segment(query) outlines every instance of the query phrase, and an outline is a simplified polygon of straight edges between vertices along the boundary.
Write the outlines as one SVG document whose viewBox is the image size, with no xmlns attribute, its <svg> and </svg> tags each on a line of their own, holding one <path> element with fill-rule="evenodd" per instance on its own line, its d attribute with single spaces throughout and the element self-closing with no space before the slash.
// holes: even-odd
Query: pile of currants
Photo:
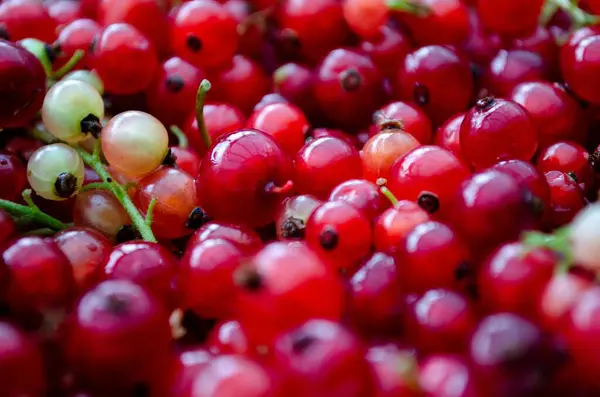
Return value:
<svg viewBox="0 0 600 397">
<path fill-rule="evenodd" d="M 600 0 L 0 0 L 0 397 L 600 397 Z"/>
</svg>

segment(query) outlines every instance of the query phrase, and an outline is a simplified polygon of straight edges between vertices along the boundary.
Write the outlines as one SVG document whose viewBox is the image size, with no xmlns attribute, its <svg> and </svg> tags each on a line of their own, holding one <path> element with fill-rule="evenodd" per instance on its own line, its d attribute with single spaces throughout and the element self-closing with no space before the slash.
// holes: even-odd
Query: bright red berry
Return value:
<svg viewBox="0 0 600 397">
<path fill-rule="evenodd" d="M 527 2 L 523 2 L 516 0 L 477 0 L 477 10 L 484 24 L 490 29 L 502 35 L 517 37 L 531 33 L 536 29 L 543 4 L 543 0 L 532 0 Z"/>
</svg>

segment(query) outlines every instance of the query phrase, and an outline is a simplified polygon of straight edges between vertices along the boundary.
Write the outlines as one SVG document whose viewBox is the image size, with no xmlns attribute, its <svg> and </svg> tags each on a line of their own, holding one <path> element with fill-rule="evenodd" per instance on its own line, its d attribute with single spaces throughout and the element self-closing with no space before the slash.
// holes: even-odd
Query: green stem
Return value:
<svg viewBox="0 0 600 397">
<path fill-rule="evenodd" d="M 66 64 L 56 71 L 54 71 L 50 77 L 54 80 L 59 80 L 72 70 L 81 60 L 85 56 L 85 51 L 78 49 L 69 60 Z"/>
<path fill-rule="evenodd" d="M 128 214 L 133 224 L 144 240 L 152 242 L 157 241 L 150 227 L 127 193 L 124 187 L 114 180 L 110 174 L 106 169 L 100 158 L 100 139 L 98 139 L 95 146 L 94 153 L 90 154 L 81 147 L 73 145 L 72 147 L 76 150 L 84 162 L 94 170 L 106 184 L 106 188 L 116 197 Z"/>
<path fill-rule="evenodd" d="M 0 207 L 17 219 L 18 222 L 21 219 L 26 219 L 28 223 L 34 223 L 45 226 L 50 229 L 57 231 L 67 229 L 68 226 L 59 220 L 44 213 L 34 204 L 31 198 L 31 190 L 28 189 L 23 192 L 23 199 L 27 204 L 26 206 L 9 201 L 0 199 Z"/>
<path fill-rule="evenodd" d="M 157 203 L 157 199 L 153 196 L 150 203 L 146 214 L 145 221 L 146 225 L 150 228 L 153 222 L 154 209 Z"/>
<path fill-rule="evenodd" d="M 109 188 L 107 183 L 103 182 L 93 182 L 95 183 L 90 183 L 82 187 L 81 192 L 85 192 L 86 191 L 99 189 L 102 190 L 108 190 Z"/>
<path fill-rule="evenodd" d="M 426 6 L 418 3 L 413 0 L 387 0 L 386 2 L 389 9 L 391 10 L 409 13 L 421 17 L 425 17 L 432 11 Z"/>
<path fill-rule="evenodd" d="M 190 146 L 189 145 L 188 139 L 184 132 L 177 126 L 173 124 L 170 128 L 171 133 L 177 138 L 178 142 L 178 147 L 182 149 L 186 149 Z"/>
<path fill-rule="evenodd" d="M 205 124 L 204 115 L 204 105 L 206 101 L 206 96 L 208 92 L 211 88 L 211 84 L 208 80 L 204 79 L 200 84 L 198 88 L 196 99 L 196 118 L 198 126 L 199 131 L 201 135 L 203 142 L 208 151 L 212 145 L 212 141 Z"/>
<path fill-rule="evenodd" d="M 392 192 L 387 188 L 386 183 L 387 185 L 387 180 L 384 178 L 379 178 L 377 181 L 377 186 L 378 184 L 381 194 L 382 194 L 387 198 L 394 207 L 398 205 L 398 200 Z"/>
<path fill-rule="evenodd" d="M 573 264 L 574 261 L 570 241 L 570 230 L 567 228 L 557 229 L 553 234 L 546 234 L 539 232 L 529 232 L 524 234 L 521 241 L 527 246 L 532 248 L 539 247 L 548 249 L 553 251 L 560 255 L 561 259 L 558 264 L 555 270 L 555 273 L 563 273 L 568 271 Z"/>
<path fill-rule="evenodd" d="M 571 19 L 573 23 L 575 28 L 596 24 L 600 22 L 600 17 L 590 14 L 579 8 L 577 4 L 569 0 L 547 0 L 568 14 Z"/>
</svg>

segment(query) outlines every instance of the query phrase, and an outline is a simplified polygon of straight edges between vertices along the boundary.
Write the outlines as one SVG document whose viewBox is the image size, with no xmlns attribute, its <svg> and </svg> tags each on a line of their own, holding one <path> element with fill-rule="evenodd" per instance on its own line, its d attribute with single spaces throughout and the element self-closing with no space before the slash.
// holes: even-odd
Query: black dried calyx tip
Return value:
<svg viewBox="0 0 600 397">
<path fill-rule="evenodd" d="M 281 227 L 282 233 L 282 237 L 289 239 L 300 239 L 304 238 L 305 234 L 305 226 L 304 222 L 300 219 L 293 217 L 289 217 L 282 223 Z"/>
<path fill-rule="evenodd" d="M 362 77 L 360 73 L 354 68 L 350 68 L 342 72 L 341 77 L 341 84 L 343 89 L 348 92 L 358 90 L 362 84 Z"/>
<path fill-rule="evenodd" d="M 476 102 L 476 108 L 480 110 L 484 110 L 488 109 L 496 103 L 496 98 L 493 96 L 487 96 L 480 99 Z"/>
<path fill-rule="evenodd" d="M 600 172 L 600 147 L 594 151 L 589 157 L 588 161 L 593 169 L 597 172 Z"/>
<path fill-rule="evenodd" d="M 44 49 L 47 56 L 51 63 L 54 63 L 58 57 L 59 56 L 61 55 L 62 51 L 61 45 L 57 43 L 52 45 L 48 44 L 44 44 Z"/>
<path fill-rule="evenodd" d="M 235 272 L 234 277 L 235 284 L 243 288 L 248 291 L 252 292 L 259 291 L 263 286 L 263 280 L 261 276 L 257 271 L 257 270 L 246 264 L 244 264 Z"/>
<path fill-rule="evenodd" d="M 419 197 L 417 202 L 419 206 L 429 213 L 432 214 L 439 210 L 440 204 L 438 197 L 431 193 L 422 193 Z"/>
<path fill-rule="evenodd" d="M 64 173 L 59 174 L 55 182 L 54 186 L 56 194 L 60 197 L 65 199 L 70 197 L 76 192 L 77 188 L 77 178 L 73 174 L 66 172 L 62 172 Z"/>
<path fill-rule="evenodd" d="M 172 166 L 176 165 L 177 156 L 173 153 L 171 149 L 169 149 L 167 153 L 167 154 L 163 160 L 162 164 L 166 166 Z"/>
<path fill-rule="evenodd" d="M 195 230 L 199 228 L 210 221 L 210 217 L 208 215 L 201 207 L 195 207 L 192 211 L 188 217 L 185 226 L 186 228 Z"/>
<path fill-rule="evenodd" d="M 334 229 L 330 228 L 325 228 L 321 233 L 319 239 L 320 244 L 323 249 L 328 250 L 334 250 L 337 246 L 339 242 L 339 237 L 337 233 Z"/>
<path fill-rule="evenodd" d="M 314 337 L 310 335 L 302 334 L 293 340 L 292 344 L 292 348 L 294 352 L 298 353 L 302 353 L 303 352 L 308 348 L 316 341 Z"/>
<path fill-rule="evenodd" d="M 96 138 L 99 137 L 102 129 L 102 125 L 99 118 L 93 114 L 89 114 L 83 118 L 80 123 L 80 128 L 83 133 L 89 133 Z"/>
<path fill-rule="evenodd" d="M 0 26 L 0 39 L 7 40 L 7 41 L 10 40 L 10 37 L 7 30 L 5 26 L 1 25 Z"/>
<path fill-rule="evenodd" d="M 176 74 L 175 74 L 168 77 L 165 82 L 166 88 L 170 91 L 174 93 L 176 93 L 182 90 L 184 86 L 184 81 L 182 77 Z"/>
<path fill-rule="evenodd" d="M 116 239 L 118 243 L 123 243 L 131 241 L 140 239 L 141 237 L 140 235 L 134 227 L 130 225 L 125 225 L 117 232 Z"/>
</svg>

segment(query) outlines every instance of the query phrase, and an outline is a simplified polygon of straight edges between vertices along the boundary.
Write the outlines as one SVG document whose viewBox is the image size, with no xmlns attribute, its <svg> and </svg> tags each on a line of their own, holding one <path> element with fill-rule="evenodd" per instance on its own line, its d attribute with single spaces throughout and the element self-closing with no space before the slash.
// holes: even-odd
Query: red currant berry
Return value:
<svg viewBox="0 0 600 397">
<path fill-rule="evenodd" d="M 5 242 L 7 242 L 10 238 L 16 234 L 16 224 L 11 216 L 3 210 L 0 210 L 0 246 L 4 246 Z"/>
<path fill-rule="evenodd" d="M 51 18 L 55 21 L 57 26 L 56 29 L 57 32 L 61 31 L 66 25 L 76 20 L 84 17 L 80 2 L 75 2 L 68 0 L 56 0 L 47 4 L 47 11 Z"/>
<path fill-rule="evenodd" d="M 460 358 L 452 356 L 440 355 L 434 355 L 426 358 L 419 366 L 419 378 L 418 383 L 420 389 L 429 395 L 442 396 L 448 396 L 449 389 L 452 397 L 473 397 L 479 395 L 478 392 L 476 376 L 472 372 L 467 363 Z"/>
<path fill-rule="evenodd" d="M 437 146 L 423 146 L 415 149 L 400 158 L 392 165 L 388 186 L 396 198 L 410 200 L 416 202 L 428 212 L 437 216 L 445 217 L 453 210 L 449 205 L 461 183 L 469 177 L 470 173 L 465 164 L 452 153 Z"/>
<path fill-rule="evenodd" d="M 458 193 L 452 215 L 453 224 L 472 248 L 482 252 L 501 243 L 517 239 L 522 231 L 534 227 L 536 218 L 536 209 L 531 192 L 523 189 L 519 182 L 506 173 L 493 170 L 487 170 L 474 175 L 462 185 Z"/>
<path fill-rule="evenodd" d="M 561 140 L 572 140 L 579 143 L 585 143 L 587 132 L 583 122 L 584 116 L 581 106 L 563 89 L 554 84 L 543 82 L 527 82 L 519 85 L 514 88 L 509 98 L 523 106 L 528 112 L 538 128 L 539 136 L 539 148 L 543 149 Z"/>
<path fill-rule="evenodd" d="M 9 397 L 18 396 L 41 396 L 45 394 L 46 381 L 41 353 L 28 337 L 12 325 L 5 322 L 0 322 L 0 395 Z"/>
<path fill-rule="evenodd" d="M 247 338 L 243 329 L 238 321 L 234 320 L 230 320 L 221 323 L 212 330 L 207 342 L 208 347 L 211 353 L 220 355 L 225 354 L 240 354 L 244 355 L 249 353 L 249 346 Z"/>
<path fill-rule="evenodd" d="M 171 40 L 172 48 L 178 56 L 199 67 L 214 67 L 224 64 L 232 58 L 238 46 L 238 37 L 236 20 L 223 5 L 214 0 L 194 0 L 183 3 L 174 13 L 171 31 Z"/>
<path fill-rule="evenodd" d="M 414 351 L 409 349 L 403 350 L 394 344 L 372 346 L 368 351 L 366 357 L 371 367 L 377 382 L 376 386 L 377 390 L 375 394 L 378 397 L 418 397 L 422 395 L 418 381 L 419 376 L 417 362 Z"/>
<path fill-rule="evenodd" d="M 323 204 L 316 209 L 309 219 L 306 228 L 306 238 L 307 244 L 327 261 L 329 265 L 339 270 L 353 270 L 358 263 L 368 255 L 371 247 L 371 228 L 369 220 L 362 212 L 344 201 L 332 201 Z"/>
<path fill-rule="evenodd" d="M 343 44 L 348 35 L 348 30 L 343 13 L 342 1 L 334 0 L 284 0 L 278 10 L 277 19 L 281 32 L 281 38 L 286 44 L 290 44 L 298 49 L 301 56 L 313 62 L 317 61 L 327 54 L 330 50 Z"/>
<path fill-rule="evenodd" d="M 77 226 L 89 227 L 99 231 L 113 242 L 118 238 L 119 232 L 130 225 L 131 221 L 127 213 L 113 194 L 105 190 L 100 190 L 96 189 L 83 192 L 77 195 L 75 201 L 72 212 L 73 222 Z"/>
<path fill-rule="evenodd" d="M 228 133 L 230 133 L 243 128 L 245 124 L 245 117 L 243 113 L 234 106 L 226 103 L 209 103 L 204 106 L 203 111 L 204 119 L 207 130 L 213 141 Z M 189 140 L 192 147 L 200 154 L 204 154 L 207 149 L 201 137 L 198 127 L 195 111 L 193 111 L 187 119 L 185 133 Z"/>
<path fill-rule="evenodd" d="M 513 159 L 530 160 L 536 151 L 538 144 L 538 132 L 535 124 L 525 109 L 520 105 L 512 101 L 488 97 L 480 100 L 467 114 L 461 126 L 460 137 L 462 152 L 466 160 L 476 169 L 481 169 L 491 166 L 500 161 Z"/>
<path fill-rule="evenodd" d="M 303 245 L 290 246 L 280 241 L 268 245 L 236 273 L 235 277 L 239 287 L 237 310 L 239 321 L 246 331 L 249 339 L 253 345 L 270 344 L 277 335 L 301 324 L 311 318 L 320 318 L 338 321 L 342 316 L 343 296 L 343 288 L 336 274 L 326 266 L 312 250 Z M 282 268 L 281 263 L 287 263 Z"/>
<path fill-rule="evenodd" d="M 14 200 L 18 198 L 23 190 L 27 185 L 26 167 L 25 167 L 16 155 L 0 152 L 0 199 L 10 200 Z"/>
<path fill-rule="evenodd" d="M 372 114 L 380 103 L 383 96 L 381 76 L 373 62 L 366 56 L 354 51 L 345 49 L 335 49 L 328 54 L 317 69 L 314 85 L 314 94 L 322 113 L 330 120 L 343 127 L 356 129 L 370 121 Z"/>
<path fill-rule="evenodd" d="M 372 38 L 378 35 L 380 26 L 385 25 L 389 16 L 389 12 L 388 7 L 384 0 L 345 0 L 343 6 L 344 16 L 346 21 L 350 27 L 355 33 L 364 38 Z"/>
<path fill-rule="evenodd" d="M 489 94 L 501 97 L 507 97 L 513 88 L 519 84 L 525 82 L 551 79 L 545 63 L 541 56 L 533 52 L 522 50 L 500 50 L 487 66 L 483 80 L 484 85 Z"/>
<path fill-rule="evenodd" d="M 213 85 L 210 96 L 215 100 L 230 103 L 247 114 L 251 113 L 254 107 L 269 90 L 269 81 L 259 64 L 252 60 L 241 55 L 235 55 L 232 59 L 230 65 L 218 71 L 212 79 Z"/>
<path fill-rule="evenodd" d="M 281 205 L 276 220 L 276 227 L 277 237 L 281 240 L 304 240 L 306 223 L 316 208 L 320 206 L 322 202 L 314 197 L 309 195 L 299 195 L 286 199 Z"/>
<path fill-rule="evenodd" d="M 265 107 L 276 104 L 289 104 L 289 101 L 278 93 L 268 93 L 263 96 L 255 105 L 252 112 L 258 112 L 262 111 Z"/>
<path fill-rule="evenodd" d="M 402 311 L 402 289 L 400 284 L 395 261 L 391 256 L 383 253 L 375 253 L 366 260 L 350 280 L 350 287 L 349 310 L 353 327 L 365 336 L 384 335 L 393 335 L 398 332 Z"/>
<path fill-rule="evenodd" d="M 247 123 L 247 127 L 259 130 L 267 133 L 272 136 L 277 143 L 292 157 L 304 146 L 305 136 L 310 126 L 306 117 L 302 111 L 294 105 L 285 103 L 278 103 L 269 105 L 253 113 Z"/>
<path fill-rule="evenodd" d="M 479 66 L 486 66 L 501 48 L 503 44 L 501 39 L 498 35 L 490 33 L 488 29 L 484 27 L 479 14 L 475 9 L 471 9 L 469 13 L 470 34 L 461 47 L 464 51 L 475 64 Z"/>
<path fill-rule="evenodd" d="M 221 239 L 212 238 L 195 244 L 189 244 L 182 259 L 178 276 L 178 291 L 181 307 L 192 310 L 198 315 L 205 318 L 214 318 L 225 319 L 233 317 L 235 313 L 235 289 L 233 274 L 239 266 L 243 257 L 242 253 L 233 242 Z"/>
<path fill-rule="evenodd" d="M 399 30 L 387 25 L 382 25 L 378 27 L 378 31 L 376 36 L 362 40 L 359 46 L 361 50 L 369 56 L 380 71 L 384 76 L 393 79 L 405 56 L 412 50 L 412 46 L 408 38 Z"/>
<path fill-rule="evenodd" d="M 30 52 L 14 44 L 0 39 L 0 77 L 0 128 L 20 127 L 29 123 L 41 109 L 46 91 L 46 74 L 39 60 Z M 0 7 L 5 6 L 10 3 L 4 2 Z"/>
<path fill-rule="evenodd" d="M 549 281 L 544 290 L 539 303 L 539 316 L 545 328 L 551 331 L 558 332 L 562 332 L 565 323 L 568 323 L 571 311 L 576 304 L 580 301 L 583 294 L 593 286 L 593 283 L 585 278 L 572 273 L 562 273 L 556 275 Z"/>
<path fill-rule="evenodd" d="M 361 178 L 362 168 L 360 156 L 356 149 L 343 140 L 331 137 L 323 137 L 308 142 L 298 153 L 295 160 L 295 171 L 294 182 L 296 190 L 302 194 L 310 194 L 320 199 L 326 199 L 337 185 L 349 179 Z"/>
<path fill-rule="evenodd" d="M 82 18 L 84 19 L 77 19 L 65 26 L 60 32 L 55 45 L 59 46 L 60 50 L 60 55 L 54 65 L 56 67 L 64 65 L 74 54 L 78 50 L 85 51 L 85 55 L 75 67 L 76 69 L 93 66 L 91 59 L 93 56 L 93 49 L 102 32 L 102 27 L 94 20 Z"/>
<path fill-rule="evenodd" d="M 446 121 L 443 125 L 438 128 L 434 138 L 434 144 L 448 150 L 458 157 L 462 159 L 462 151 L 460 141 L 460 131 L 462 123 L 467 113 L 459 113 Z"/>
<path fill-rule="evenodd" d="M 94 229 L 75 227 L 59 233 L 54 237 L 54 241 L 66 257 L 71 265 L 77 286 L 80 292 L 85 292 L 99 283 L 102 278 L 103 269 L 108 259 L 111 249 L 110 241 L 103 235 Z"/>
<path fill-rule="evenodd" d="M 167 313 L 159 303 L 141 287 L 127 280 L 110 280 L 102 283 L 84 295 L 73 314 L 67 333 L 65 351 L 72 369 L 79 377 L 96 390 L 116 391 L 131 390 L 145 385 L 151 392 L 150 384 L 168 368 L 171 336 Z"/>
<path fill-rule="evenodd" d="M 202 206 L 210 216 L 222 221 L 242 223 L 251 226 L 263 226 L 274 220 L 278 206 L 291 191 L 292 161 L 270 135 L 246 128 L 225 136 L 216 142 L 205 156 L 202 162 L 198 182 L 198 193 Z"/>
<path fill-rule="evenodd" d="M 28 161 L 32 154 L 43 145 L 40 141 L 24 136 L 14 136 L 5 143 L 4 149 L 8 152 L 18 156 L 21 160 Z"/>
<path fill-rule="evenodd" d="M 313 90 L 313 84 L 314 78 L 313 71 L 309 68 L 303 65 L 296 63 L 286 63 L 273 72 L 273 90 L 289 101 L 297 106 L 309 115 L 313 115 L 316 111 L 317 106 L 314 99 Z"/>
<path fill-rule="evenodd" d="M 376 250 L 384 252 L 393 253 L 398 249 L 406 236 L 415 226 L 430 220 L 429 214 L 417 204 L 411 201 L 401 200 L 395 206 L 384 211 L 376 220 L 373 229 L 373 243 Z"/>
<path fill-rule="evenodd" d="M 491 169 L 505 173 L 509 175 L 519 183 L 524 190 L 528 190 L 533 196 L 533 201 L 534 207 L 538 207 L 540 215 L 543 213 L 545 207 L 549 205 L 550 197 L 550 189 L 544 175 L 537 170 L 531 163 L 521 160 L 506 160 L 498 163 L 491 167 Z"/>
<path fill-rule="evenodd" d="M 275 348 L 276 366 L 281 369 L 291 384 L 290 388 L 302 396 L 323 397 L 356 397 L 373 395 L 374 381 L 365 357 L 365 351 L 359 340 L 355 336 L 338 324 L 330 321 L 322 320 L 311 320 L 294 330 L 282 336 L 275 341 Z"/>
<path fill-rule="evenodd" d="M 476 325 L 475 314 L 468 300 L 458 293 L 443 289 L 433 289 L 426 292 L 415 302 L 411 306 L 411 310 L 406 328 L 410 339 L 420 352 L 430 352 L 461 353 L 468 347 L 469 337 Z"/>
<path fill-rule="evenodd" d="M 362 150 L 362 156 L 363 174 L 364 178 L 375 183 L 381 178 L 388 180 L 390 177 L 390 169 L 395 161 L 420 145 L 419 141 L 410 134 L 399 129 L 392 128 L 388 129 L 384 129 L 380 132 L 372 136 L 365 144 Z"/>
<path fill-rule="evenodd" d="M 545 215 L 545 222 L 548 227 L 559 227 L 565 225 L 570 222 L 581 209 L 587 204 L 582 190 L 577 181 L 566 173 L 559 171 L 550 171 L 544 174 L 550 189 L 550 193 L 549 208 Z"/>
<path fill-rule="evenodd" d="M 486 262 L 480 271 L 479 278 L 479 290 L 483 304 L 490 310 L 494 312 L 513 312 L 535 320 L 537 313 L 538 303 L 558 263 L 558 258 L 556 254 L 546 249 L 540 248 L 531 249 L 520 243 L 512 243 L 501 246 Z"/>
<path fill-rule="evenodd" d="M 26 38 L 35 38 L 48 43 L 52 43 L 56 38 L 56 31 L 57 25 L 54 19 L 48 13 L 43 3 L 35 0 L 7 0 L 0 4 L 0 30 L 3 31 L 2 38 L 13 41 L 17 41 Z"/>
<path fill-rule="evenodd" d="M 216 222 L 211 222 L 206 224 L 196 231 L 191 237 L 188 242 L 188 247 L 199 244 L 204 241 L 211 239 L 223 239 L 231 242 L 246 255 L 254 254 L 262 248 L 262 243 L 257 233 L 247 226 L 235 224 L 228 224 Z"/>
<path fill-rule="evenodd" d="M 175 274 L 179 267 L 179 263 L 173 254 L 164 247 L 156 243 L 144 242 L 129 242 L 117 246 L 112 250 L 104 268 L 105 277 L 110 279 L 131 281 L 143 287 L 156 298 L 166 304 L 170 303 L 172 296 L 172 285 Z"/>
<path fill-rule="evenodd" d="M 127 23 L 134 27 L 141 33 L 150 40 L 160 54 L 167 54 L 169 51 L 169 35 L 166 33 L 169 29 L 167 15 L 160 3 L 154 0 L 100 0 L 97 11 L 99 15 L 97 19 L 102 25 L 106 26 L 115 23 Z"/>
<path fill-rule="evenodd" d="M 371 131 L 379 131 L 384 127 L 396 123 L 400 124 L 401 128 L 410 134 L 422 144 L 427 144 L 431 143 L 433 134 L 432 129 L 432 123 L 426 114 L 416 106 L 410 103 L 400 101 L 396 101 L 388 104 L 374 114 L 375 125 L 372 126 Z"/>
<path fill-rule="evenodd" d="M 178 238 L 192 233 L 197 227 L 194 213 L 199 204 L 196 192 L 196 186 L 194 178 L 185 172 L 172 167 L 163 167 L 140 180 L 136 191 L 135 202 L 142 211 L 146 214 L 153 199 L 156 201 L 153 213 L 152 229 L 157 238 L 172 239 Z"/>
<path fill-rule="evenodd" d="M 177 353 L 177 362 L 175 363 L 174 376 L 168 397 L 180 397 L 190 393 L 195 379 L 205 366 L 215 357 L 203 347 L 193 347 Z M 76 397 L 89 397 L 87 396 L 78 396 Z"/>
<path fill-rule="evenodd" d="M 196 176 L 200 170 L 201 161 L 200 157 L 196 151 L 192 149 L 186 149 L 176 146 L 171 146 L 170 148 L 171 154 L 175 157 L 176 165 L 183 171 L 188 174 L 192 176 Z"/>
<path fill-rule="evenodd" d="M 552 73 L 557 72 L 559 55 L 559 47 L 552 29 L 542 26 L 538 26 L 536 30 L 530 35 L 517 38 L 512 42 L 513 47 L 516 49 L 534 52 L 541 56 L 545 63 Z"/>
<path fill-rule="evenodd" d="M 375 219 L 383 210 L 389 206 L 389 201 L 380 192 L 378 186 L 373 183 L 363 179 L 352 179 L 338 185 L 331 193 L 328 201 L 342 201 L 346 202 L 362 212 L 369 220 Z"/>
<path fill-rule="evenodd" d="M 450 117 L 459 112 L 466 110 L 471 102 L 474 91 L 473 75 L 466 59 L 461 56 L 451 47 L 435 46 L 422 47 L 407 55 L 402 66 L 399 70 L 397 77 L 397 87 L 399 96 L 404 100 L 413 101 L 425 111 L 436 125 L 440 125 Z"/>
<path fill-rule="evenodd" d="M 597 89 L 600 85 L 600 81 L 598 78 L 598 71 L 600 68 L 600 63 L 596 54 L 600 51 L 600 35 L 596 34 L 588 34 L 579 40 L 577 40 L 572 36 L 572 40 L 561 48 L 561 69 L 564 80 L 568 86 L 576 95 L 585 100 L 594 104 L 600 104 L 600 96 Z"/>
<path fill-rule="evenodd" d="M 595 185 L 595 173 L 589 161 L 589 153 L 581 146 L 573 142 L 558 142 L 544 149 L 538 156 L 537 163 L 537 168 L 543 173 L 551 171 L 560 171 L 569 174 L 579 185 L 584 192 L 589 192 Z"/>
<path fill-rule="evenodd" d="M 160 68 L 158 68 L 153 80 L 146 92 L 147 98 L 147 103 L 149 111 L 166 125 L 182 125 L 190 114 L 195 111 L 196 94 L 199 86 L 204 77 L 202 71 L 191 64 L 178 57 L 171 57 L 163 62 Z"/>
<path fill-rule="evenodd" d="M 532 0 L 527 2 L 523 2 L 516 0 L 477 0 L 477 10 L 484 24 L 490 29 L 502 35 L 517 37 L 532 33 L 536 29 L 544 1 L 542 0 Z"/>
<path fill-rule="evenodd" d="M 106 27 L 99 38 L 94 48 L 93 55 L 93 66 L 102 80 L 107 91 L 116 94 L 133 94 L 145 90 L 151 82 L 158 65 L 157 54 L 151 42 L 136 29 L 132 26 L 124 23 L 115 23 Z"/>
</svg>

